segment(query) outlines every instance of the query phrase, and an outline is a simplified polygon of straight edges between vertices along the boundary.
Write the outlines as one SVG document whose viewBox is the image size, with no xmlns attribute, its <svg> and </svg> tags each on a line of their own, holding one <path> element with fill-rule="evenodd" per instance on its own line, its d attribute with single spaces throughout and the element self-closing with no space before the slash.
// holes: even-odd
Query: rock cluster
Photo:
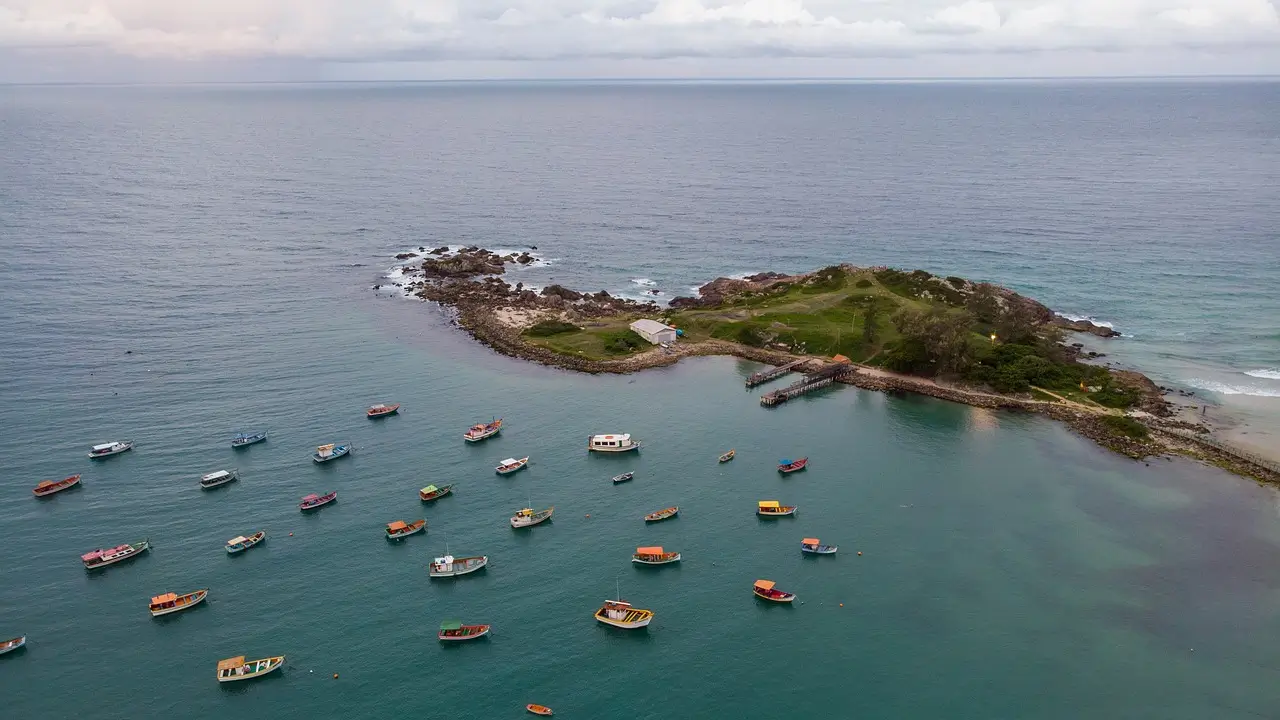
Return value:
<svg viewBox="0 0 1280 720">
<path fill-rule="evenodd" d="M 1087 320 L 1073 320 L 1057 315 L 1053 315 L 1050 322 L 1057 327 L 1074 332 L 1087 333 L 1095 335 L 1099 337 L 1106 338 L 1121 336 L 1122 334 L 1112 328 L 1095 324 Z"/>
</svg>

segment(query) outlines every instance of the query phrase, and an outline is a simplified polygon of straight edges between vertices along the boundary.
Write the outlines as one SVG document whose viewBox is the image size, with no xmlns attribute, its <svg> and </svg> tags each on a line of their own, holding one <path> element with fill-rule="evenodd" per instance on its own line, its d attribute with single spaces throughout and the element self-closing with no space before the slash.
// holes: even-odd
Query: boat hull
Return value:
<svg viewBox="0 0 1280 720">
<path fill-rule="evenodd" d="M 77 474 L 43 488 L 39 486 L 33 489 L 33 495 L 38 498 L 48 497 L 62 491 L 79 486 L 81 476 Z"/>
<path fill-rule="evenodd" d="M 528 467 L 528 459 L 524 458 L 518 465 L 507 467 L 501 466 L 495 467 L 495 472 L 499 475 L 509 475 L 520 471 Z"/>
<path fill-rule="evenodd" d="M 132 545 L 132 550 L 128 552 L 101 562 L 90 564 L 87 562 L 84 563 L 86 570 L 95 570 L 107 567 L 122 562 L 133 559 L 149 550 L 149 541 L 143 541 L 136 544 Z"/>
<path fill-rule="evenodd" d="M 820 546 L 816 548 L 813 548 L 802 545 L 801 549 L 803 553 L 819 555 L 836 554 L 838 547 L 836 546 Z"/>
<path fill-rule="evenodd" d="M 500 428 L 489 431 L 476 435 L 464 434 L 463 438 L 465 441 L 474 443 L 482 441 L 495 436 L 501 432 Z"/>
<path fill-rule="evenodd" d="M 317 463 L 324 463 L 350 455 L 351 449 L 349 445 L 340 449 L 336 449 L 330 456 L 322 456 L 318 453 L 314 453 L 312 457 L 313 461 Z"/>
<path fill-rule="evenodd" d="M 672 558 L 661 560 L 650 560 L 633 557 L 632 562 L 637 564 L 646 565 L 664 565 L 679 562 L 682 560 L 680 553 L 676 553 Z"/>
<path fill-rule="evenodd" d="M 622 453 L 638 451 L 641 447 L 640 443 L 635 443 L 630 446 L 621 448 L 603 447 L 590 447 L 588 448 L 590 452 L 606 453 Z"/>
<path fill-rule="evenodd" d="M 121 447 L 111 449 L 97 453 L 90 451 L 87 456 L 91 459 L 99 459 L 113 456 L 132 450 L 134 445 L 132 441 L 124 441 Z"/>
<path fill-rule="evenodd" d="M 777 512 L 765 512 L 757 511 L 758 516 L 767 518 L 793 516 L 797 512 L 798 507 L 797 507 Z"/>
<path fill-rule="evenodd" d="M 644 628 L 648 626 L 653 618 L 652 614 L 637 620 L 631 622 L 616 620 L 603 616 L 597 613 L 594 618 L 602 624 L 611 627 L 627 630 L 635 630 Z"/>
<path fill-rule="evenodd" d="M 309 512 L 317 510 L 324 507 L 333 502 L 336 501 L 336 497 L 317 503 L 299 506 L 301 512 Z"/>
<path fill-rule="evenodd" d="M 387 539 L 393 541 L 400 540 L 409 536 L 425 532 L 426 530 L 426 525 L 424 524 L 418 527 L 407 529 L 406 531 L 394 534 L 386 533 Z"/>
<path fill-rule="evenodd" d="M 387 417 L 398 413 L 400 406 L 399 404 L 380 409 L 369 409 L 366 414 L 368 418 L 373 419 Z"/>
<path fill-rule="evenodd" d="M 533 714 L 543 716 L 550 716 L 554 713 L 550 708 L 534 704 L 529 704 L 525 706 L 527 711 Z"/>
<path fill-rule="evenodd" d="M 536 513 L 533 517 L 529 518 L 512 517 L 510 522 L 512 529 L 520 529 L 532 527 L 538 525 L 551 519 L 554 511 L 554 508 L 549 511 L 544 511 L 546 514 Z"/>
<path fill-rule="evenodd" d="M 181 597 L 178 599 L 191 598 L 188 602 L 170 608 L 152 609 L 150 611 L 153 617 L 159 617 L 187 610 L 200 604 L 207 598 L 208 590 L 201 590 Z"/>
<path fill-rule="evenodd" d="M 265 531 L 260 534 L 256 534 L 248 538 L 246 543 L 238 546 L 227 545 L 225 546 L 227 554 L 237 554 L 253 547 L 265 540 Z"/>
<path fill-rule="evenodd" d="M 679 512 L 678 508 L 668 511 L 661 511 L 657 513 L 653 513 L 645 516 L 643 520 L 647 523 L 661 522 L 678 516 Z"/>
<path fill-rule="evenodd" d="M 219 672 L 216 677 L 220 683 L 236 682 L 255 679 L 265 676 L 278 670 L 283 666 L 286 656 L 279 656 L 277 657 L 263 659 L 268 663 L 262 669 L 247 673 L 243 675 L 230 674 L 224 675 Z M 263 661 L 253 661 L 254 665 Z"/>
<path fill-rule="evenodd" d="M 25 647 L 26 641 L 26 636 L 21 636 L 0 644 L 0 655 L 15 651 Z"/>
<path fill-rule="evenodd" d="M 625 473 L 625 474 L 613 477 L 612 480 L 613 484 L 618 484 L 628 482 L 634 479 L 634 473 Z"/>
<path fill-rule="evenodd" d="M 233 438 L 231 442 L 231 448 L 239 448 L 244 447 L 264 441 L 267 439 L 267 433 L 258 434 L 245 438 Z"/>
<path fill-rule="evenodd" d="M 794 593 L 781 593 L 776 596 L 772 596 L 753 590 L 753 594 L 759 599 L 771 602 L 780 603 L 790 603 L 794 601 L 795 597 Z"/>
<path fill-rule="evenodd" d="M 458 568 L 455 562 L 455 568 L 448 570 L 429 570 L 429 576 L 432 578 L 446 578 L 462 576 L 476 572 L 487 567 L 487 557 L 482 562 L 466 567 Z"/>
<path fill-rule="evenodd" d="M 488 636 L 490 631 L 490 625 L 483 625 L 475 632 L 471 634 L 459 636 L 455 635 L 446 635 L 442 632 L 438 632 L 438 639 L 443 642 L 463 642 L 475 640 Z"/>
</svg>

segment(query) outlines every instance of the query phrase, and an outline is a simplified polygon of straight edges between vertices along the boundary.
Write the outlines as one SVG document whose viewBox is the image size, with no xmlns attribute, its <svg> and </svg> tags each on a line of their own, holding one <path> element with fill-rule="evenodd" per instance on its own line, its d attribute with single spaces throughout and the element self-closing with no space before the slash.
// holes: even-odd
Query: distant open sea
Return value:
<svg viewBox="0 0 1280 720">
<path fill-rule="evenodd" d="M 127 87 L 0 87 L 0 454 L 0 640 L 27 633 L 29 648 L 0 658 L 0 698 L 13 718 L 259 717 L 320 719 L 396 715 L 430 718 L 519 718 L 530 701 L 575 718 L 1251 718 L 1280 716 L 1280 516 L 1274 491 L 1184 460 L 1135 463 L 1100 450 L 1051 421 L 844 388 L 766 412 L 741 382 L 757 365 L 725 358 L 700 359 L 630 377 L 585 377 L 496 356 L 450 326 L 446 312 L 396 293 L 396 253 L 449 244 L 532 251 L 540 260 L 506 279 L 666 300 L 718 276 L 848 263 L 916 268 L 1008 285 L 1066 314 L 1114 324 L 1126 337 L 1088 342 L 1115 362 L 1192 392 L 1240 442 L 1264 449 L 1280 445 L 1280 82 L 1118 82 L 900 83 L 584 83 Z M 217 660 L 239 654 L 290 656 L 280 676 L 227 689 L 213 680 Z M 590 617 L 615 590 L 658 615 L 646 634 L 612 633 Z M 455 582 L 428 581 L 425 564 L 447 544 L 455 554 L 489 553 L 491 568 Z M 79 554 L 147 536 L 155 547 L 146 557 L 88 575 Z M 150 595 L 210 587 L 209 603 L 163 622 L 146 613 Z M 586 434 L 629 431 L 647 442 L 638 458 L 587 457 Z M 434 630 L 449 617 L 495 625 L 491 640 L 440 648 Z M 641 570 L 627 561 L 637 545 L 681 550 L 681 566 Z M 558 507 L 553 522 L 516 534 L 506 519 L 525 504 Z M 84 473 L 84 487 L 39 502 L 29 495 L 37 480 Z M 380 537 L 385 522 L 427 517 L 429 531 L 393 547 Z M 795 607 L 763 606 L 750 595 L 757 577 L 799 594 Z M 508 420 L 499 439 L 465 446 L 462 430 L 497 415 Z M 317 467 L 308 458 L 317 443 L 353 441 L 354 457 Z M 136 451 L 95 464 L 84 456 L 94 442 L 136 439 Z M 761 498 L 800 505 L 796 519 L 760 522 L 752 512 Z M 240 557 L 225 556 L 225 539 L 265 527 L 271 539 Z M 220 491 L 200 492 L 199 474 L 237 466 L 243 479 Z M 336 489 L 340 501 L 308 517 L 296 512 L 300 495 Z M 800 557 L 798 541 L 809 534 L 842 547 L 836 557 Z M 531 455 L 531 469 L 504 480 L 492 474 L 498 459 Z M 424 508 L 418 487 L 456 481 L 457 495 Z M 269 442 L 233 453 L 231 434 L 269 427 Z M 375 402 L 404 402 L 402 415 L 370 423 L 362 410 Z M 780 479 L 777 459 L 809 455 L 808 472 Z M 680 519 L 646 527 L 643 513 L 678 503 Z M 616 488 L 607 479 L 626 468 L 638 477 Z M 733 446 L 739 457 L 722 467 L 715 456 Z"/>
</svg>

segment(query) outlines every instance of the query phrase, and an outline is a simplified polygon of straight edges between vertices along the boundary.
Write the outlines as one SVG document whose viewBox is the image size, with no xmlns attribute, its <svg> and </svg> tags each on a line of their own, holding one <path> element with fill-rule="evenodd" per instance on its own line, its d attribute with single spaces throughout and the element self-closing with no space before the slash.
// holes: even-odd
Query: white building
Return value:
<svg viewBox="0 0 1280 720">
<path fill-rule="evenodd" d="M 655 344 L 676 342 L 676 330 L 671 327 L 657 321 L 648 319 L 642 319 L 632 322 L 629 328 L 648 342 Z"/>
</svg>

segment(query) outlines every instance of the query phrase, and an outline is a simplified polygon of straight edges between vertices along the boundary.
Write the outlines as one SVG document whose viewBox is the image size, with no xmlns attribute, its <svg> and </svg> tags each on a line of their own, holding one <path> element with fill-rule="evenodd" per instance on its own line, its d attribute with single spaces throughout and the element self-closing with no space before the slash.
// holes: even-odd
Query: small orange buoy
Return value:
<svg viewBox="0 0 1280 720">
<path fill-rule="evenodd" d="M 843 603 L 839 603 L 839 606 L 842 607 L 844 606 Z"/>
<path fill-rule="evenodd" d="M 338 673 L 334 673 L 333 676 L 334 679 L 338 679 L 339 676 Z"/>
</svg>

